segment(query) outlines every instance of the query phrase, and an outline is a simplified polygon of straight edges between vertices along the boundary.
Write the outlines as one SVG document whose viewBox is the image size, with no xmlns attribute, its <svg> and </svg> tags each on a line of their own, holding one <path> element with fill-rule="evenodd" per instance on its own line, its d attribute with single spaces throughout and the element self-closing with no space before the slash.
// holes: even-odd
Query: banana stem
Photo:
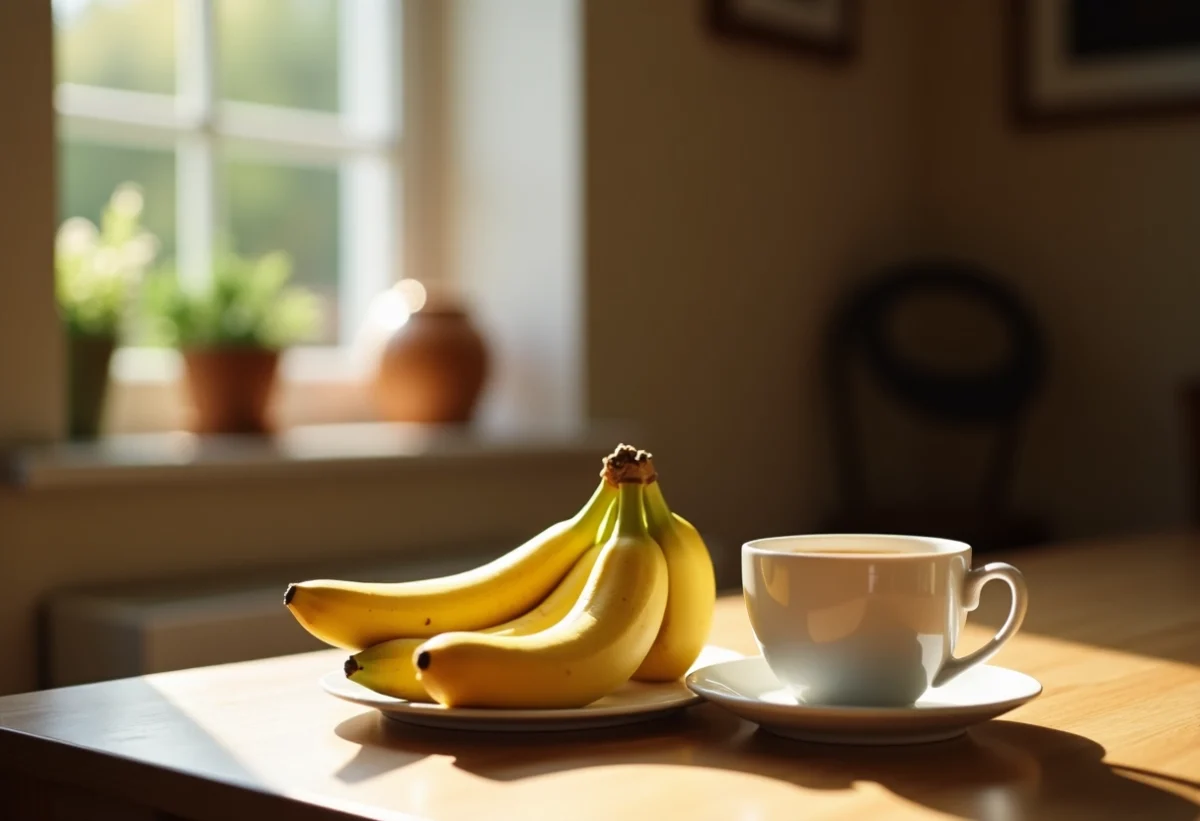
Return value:
<svg viewBox="0 0 1200 821">
<path fill-rule="evenodd" d="M 591 527 L 598 529 L 617 494 L 616 489 L 608 482 L 602 480 L 587 503 L 575 516 L 573 521 L 574 525 Z"/>
<path fill-rule="evenodd" d="M 642 536 L 649 536 L 645 519 L 645 512 L 643 492 L 644 485 L 639 482 L 627 482 L 620 485 L 620 496 L 617 529 L 617 535 L 621 537 Z"/>
<path fill-rule="evenodd" d="M 659 481 L 652 481 L 644 487 L 644 501 L 647 523 L 654 529 L 665 527 L 671 520 L 671 513 L 663 495 Z"/>
<path fill-rule="evenodd" d="M 619 501 L 615 500 L 610 502 L 600 526 L 596 540 L 597 544 L 605 544 L 615 531 L 619 507 Z"/>
</svg>

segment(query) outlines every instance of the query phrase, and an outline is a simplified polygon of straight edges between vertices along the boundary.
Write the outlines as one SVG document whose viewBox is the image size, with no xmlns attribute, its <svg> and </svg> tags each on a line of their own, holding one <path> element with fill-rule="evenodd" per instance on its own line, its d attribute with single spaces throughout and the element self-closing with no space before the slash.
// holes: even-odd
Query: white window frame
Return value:
<svg viewBox="0 0 1200 821">
<path fill-rule="evenodd" d="M 339 344 L 335 346 L 299 346 L 288 351 L 283 368 L 284 379 L 323 382 L 361 379 L 366 362 L 353 343 L 373 298 L 401 276 L 401 255 L 393 240 L 401 230 L 401 94 L 402 6 L 390 0 L 338 0 L 340 112 L 326 113 L 220 99 L 217 87 L 214 0 L 177 0 L 175 96 L 60 83 L 54 91 L 61 138 L 176 151 L 177 262 L 181 278 L 192 287 L 204 285 L 211 273 L 211 255 L 218 223 L 215 160 L 217 145 L 238 151 L 240 156 L 291 165 L 338 168 L 340 223 L 338 272 Z M 113 374 L 117 381 L 162 382 L 179 378 L 179 356 L 173 351 L 127 346 L 114 357 Z"/>
</svg>

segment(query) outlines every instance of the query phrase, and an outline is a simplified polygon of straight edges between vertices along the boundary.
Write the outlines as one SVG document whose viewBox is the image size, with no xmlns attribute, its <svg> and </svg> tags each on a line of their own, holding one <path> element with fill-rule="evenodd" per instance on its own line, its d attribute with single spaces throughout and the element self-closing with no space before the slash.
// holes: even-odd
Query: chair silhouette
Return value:
<svg viewBox="0 0 1200 821">
<path fill-rule="evenodd" d="M 1046 367 L 1045 342 L 1037 320 L 1018 294 L 993 274 L 977 265 L 951 260 L 917 260 L 894 266 L 851 292 L 835 314 L 826 350 L 825 379 L 832 415 L 834 451 L 840 492 L 840 509 L 827 524 L 836 531 L 909 533 L 963 539 L 981 550 L 1040 542 L 1049 536 L 1045 525 L 1035 518 L 1017 515 L 1009 508 L 1012 480 L 1025 416 L 1044 378 Z M 973 504 L 938 508 L 913 506 L 889 509 L 873 504 L 867 491 L 866 464 L 861 427 L 855 413 L 853 368 L 861 360 L 869 377 L 900 405 L 932 425 L 990 431 L 992 439 L 985 470 Z M 995 367 L 975 372 L 950 372 L 922 366 L 897 350 L 887 332 L 887 321 L 910 300 L 931 295 L 948 296 L 973 302 L 997 316 L 1008 334 L 1010 357 Z"/>
</svg>

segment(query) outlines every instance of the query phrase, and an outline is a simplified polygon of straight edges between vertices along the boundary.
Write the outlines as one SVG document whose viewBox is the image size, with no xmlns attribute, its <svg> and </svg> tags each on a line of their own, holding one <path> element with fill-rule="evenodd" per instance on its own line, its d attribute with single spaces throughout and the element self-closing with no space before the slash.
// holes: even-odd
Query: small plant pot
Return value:
<svg viewBox="0 0 1200 821">
<path fill-rule="evenodd" d="M 70 439 L 91 439 L 99 435 L 108 388 L 110 361 L 116 345 L 116 337 L 104 335 L 68 334 L 68 428 Z"/>
<path fill-rule="evenodd" d="M 260 434 L 270 431 L 269 409 L 276 382 L 279 354 L 277 350 L 250 348 L 215 348 L 183 350 L 187 387 L 193 409 L 192 430 L 197 433 Z"/>
</svg>

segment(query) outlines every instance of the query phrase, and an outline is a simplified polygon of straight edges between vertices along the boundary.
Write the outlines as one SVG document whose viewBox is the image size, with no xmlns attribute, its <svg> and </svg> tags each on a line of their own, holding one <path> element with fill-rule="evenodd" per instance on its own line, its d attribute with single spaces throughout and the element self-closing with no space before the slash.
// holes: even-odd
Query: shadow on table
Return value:
<svg viewBox="0 0 1200 821">
<path fill-rule="evenodd" d="M 124 818 L 142 806 L 188 818 L 195 807 L 196 773 L 211 781 L 207 794 L 225 797 L 242 789 L 231 785 L 255 784 L 258 779 L 253 769 L 156 683 L 154 679 L 132 678 L 53 691 L 21 694 L 6 699 L 5 732 L 0 732 L 0 768 L 5 784 L 0 793 L 0 819 L 49 818 Z"/>
<path fill-rule="evenodd" d="M 858 782 L 874 782 L 901 797 L 943 813 L 985 821 L 1019 819 L 1155 819 L 1159 821 L 1195 821 L 1200 815 L 1200 783 L 1105 764 L 1103 746 L 1081 736 L 1018 722 L 992 721 L 957 740 L 925 745 L 886 747 L 845 747 L 790 741 L 770 734 L 708 704 L 671 718 L 625 728 L 580 732 L 544 734 L 480 733 L 426 730 L 396 723 L 369 712 L 339 724 L 337 735 L 363 745 L 359 753 L 336 775 L 347 782 L 363 781 L 430 755 L 454 756 L 457 767 L 483 778 L 507 781 L 593 767 L 633 764 L 710 767 L 769 777 L 808 790 L 849 790 Z M 411 759 L 397 763 L 395 753 L 410 753 Z"/>
<path fill-rule="evenodd" d="M 1009 551 L 995 557 L 1014 564 L 1025 574 L 1031 602 L 1021 631 L 1074 643 L 1200 666 L 1200 646 L 1195 627 L 1200 621 L 1200 604 L 1195 595 L 1195 580 L 1200 577 L 1200 544 L 1195 536 L 1147 536 L 1141 539 L 1026 548 Z M 970 615 L 969 623 L 999 629 L 1008 616 L 1010 599 L 1003 585 L 986 585 L 979 609 Z M 976 564 L 994 559 L 989 553 L 975 559 Z"/>
</svg>

